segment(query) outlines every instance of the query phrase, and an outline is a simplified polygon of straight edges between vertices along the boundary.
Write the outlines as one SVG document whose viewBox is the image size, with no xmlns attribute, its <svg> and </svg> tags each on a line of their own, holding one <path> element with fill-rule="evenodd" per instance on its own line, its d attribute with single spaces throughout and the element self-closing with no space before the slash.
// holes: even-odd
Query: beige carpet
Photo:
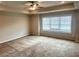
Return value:
<svg viewBox="0 0 79 59">
<path fill-rule="evenodd" d="M 79 55 L 79 43 L 76 43 L 74 42 L 61 39 L 49 38 L 49 37 L 35 36 L 27 36 L 29 37 L 25 37 L 12 41 L 1 44 L 0 45 L 0 56 L 3 57 L 78 57 Z"/>
</svg>

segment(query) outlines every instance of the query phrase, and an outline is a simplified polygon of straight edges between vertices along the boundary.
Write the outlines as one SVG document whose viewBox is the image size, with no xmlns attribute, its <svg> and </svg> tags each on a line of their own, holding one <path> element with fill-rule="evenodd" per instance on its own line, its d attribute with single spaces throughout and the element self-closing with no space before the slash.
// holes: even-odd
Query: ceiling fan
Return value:
<svg viewBox="0 0 79 59">
<path fill-rule="evenodd" d="M 28 7 L 29 11 L 33 11 L 43 7 L 40 6 L 40 1 L 29 1 L 25 3 L 25 7 L 26 6 L 30 7 L 29 8 Z"/>
</svg>

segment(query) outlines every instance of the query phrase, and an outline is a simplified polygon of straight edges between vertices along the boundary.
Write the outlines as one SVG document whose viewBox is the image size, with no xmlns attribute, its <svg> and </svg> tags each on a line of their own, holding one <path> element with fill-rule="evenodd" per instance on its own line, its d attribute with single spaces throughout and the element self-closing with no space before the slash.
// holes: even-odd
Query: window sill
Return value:
<svg viewBox="0 0 79 59">
<path fill-rule="evenodd" d="M 48 32 L 57 33 L 68 34 L 73 34 L 71 32 L 67 32 L 59 31 L 53 31 L 45 30 L 40 31 L 43 32 Z"/>
</svg>

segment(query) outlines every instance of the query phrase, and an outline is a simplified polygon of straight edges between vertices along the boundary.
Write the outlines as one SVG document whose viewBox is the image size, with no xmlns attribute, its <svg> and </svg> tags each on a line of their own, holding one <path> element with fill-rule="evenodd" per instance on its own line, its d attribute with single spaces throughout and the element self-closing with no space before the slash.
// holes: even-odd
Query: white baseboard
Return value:
<svg viewBox="0 0 79 59">
<path fill-rule="evenodd" d="M 18 36 L 14 38 L 8 39 L 5 40 L 0 42 L 0 44 L 3 43 L 13 40 L 26 36 L 28 35 L 21 35 L 23 36 Z"/>
</svg>

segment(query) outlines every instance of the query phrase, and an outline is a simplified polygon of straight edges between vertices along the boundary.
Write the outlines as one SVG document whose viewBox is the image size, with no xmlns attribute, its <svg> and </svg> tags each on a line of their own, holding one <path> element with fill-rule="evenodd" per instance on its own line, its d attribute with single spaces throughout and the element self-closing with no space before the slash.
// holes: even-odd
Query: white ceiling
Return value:
<svg viewBox="0 0 79 59">
<path fill-rule="evenodd" d="M 29 7 L 24 4 L 28 2 L 26 1 L 4 1 L 0 3 L 9 7 L 16 8 L 22 8 Z M 46 7 L 58 5 L 63 4 L 63 1 L 42 1 L 40 2 L 39 2 L 41 7 Z M 71 3 L 73 1 L 64 1 L 64 3 Z"/>
<path fill-rule="evenodd" d="M 7 8 L 7 9 L 19 11 L 28 12 L 28 6 L 27 6 L 24 4 L 28 2 L 26 1 L 1 1 L 0 4 L 0 6 L 3 6 Z M 46 8 L 47 7 L 59 5 L 63 4 L 68 3 L 71 3 L 73 1 L 64 1 L 65 2 L 63 3 L 63 1 L 43 1 L 38 2 L 40 3 L 40 7 Z"/>
</svg>

